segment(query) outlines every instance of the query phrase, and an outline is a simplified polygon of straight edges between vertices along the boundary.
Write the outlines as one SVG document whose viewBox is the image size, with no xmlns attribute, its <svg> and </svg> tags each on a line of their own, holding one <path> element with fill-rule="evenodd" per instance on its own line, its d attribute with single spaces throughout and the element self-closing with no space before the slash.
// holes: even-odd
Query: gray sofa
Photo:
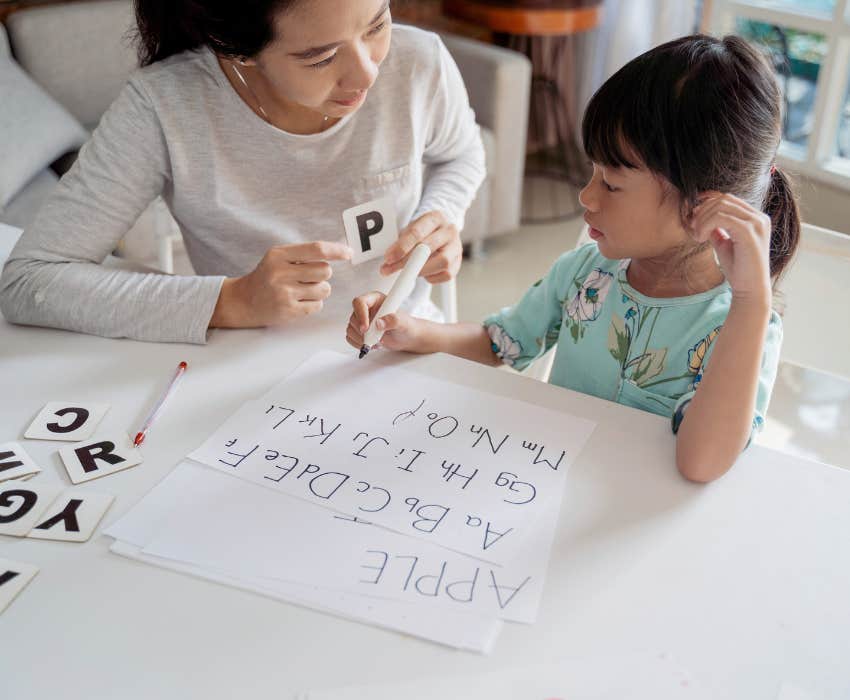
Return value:
<svg viewBox="0 0 850 700">
<path fill-rule="evenodd" d="M 90 133 L 122 87 L 137 61 L 127 33 L 133 25 L 132 4 L 129 0 L 97 0 L 39 7 L 13 12 L 6 20 L 7 37 L 0 24 L 0 61 L 12 59 L 40 87 Z M 488 176 L 468 215 L 463 237 L 477 253 L 484 238 L 516 230 L 519 223 L 531 70 L 528 60 L 518 53 L 453 36 L 442 37 L 457 62 L 465 80 L 482 132 L 488 161 Z M 73 158 L 74 147 L 71 154 L 52 162 L 25 164 L 36 173 L 0 211 L 0 221 L 25 228 Z M 155 251 L 155 239 L 161 235 L 162 217 L 148 212 L 130 235 L 148 242 L 147 251 Z M 0 162 L 0 168 L 21 167 L 21 163 Z M 42 136 L 31 132 L 28 137 L 36 140 Z M 0 101 L 0 124 L 4 106 Z M 135 249 L 145 251 L 144 243 Z"/>
</svg>

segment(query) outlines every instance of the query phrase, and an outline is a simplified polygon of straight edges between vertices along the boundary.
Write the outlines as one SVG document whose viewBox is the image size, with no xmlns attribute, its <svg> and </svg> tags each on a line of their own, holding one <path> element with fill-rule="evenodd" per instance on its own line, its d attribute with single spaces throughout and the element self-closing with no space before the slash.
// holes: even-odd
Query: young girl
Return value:
<svg viewBox="0 0 850 700">
<path fill-rule="evenodd" d="M 601 87 L 589 104 L 583 123 L 584 147 L 593 164 L 593 177 L 580 194 L 592 242 L 562 256 L 516 305 L 475 324 L 440 325 L 398 313 L 379 320 L 383 347 L 420 353 L 445 352 L 493 365 L 504 363 L 521 370 L 557 342 L 550 382 L 669 417 L 677 437 L 677 467 L 686 478 L 705 483 L 725 473 L 762 423 L 776 372 L 782 333 L 779 316 L 771 310 L 772 286 L 788 263 L 798 243 L 800 223 L 789 182 L 773 162 L 780 140 L 780 93 L 767 61 L 741 38 L 690 36 L 660 46 L 631 61 Z M 356 348 L 384 296 L 374 292 L 356 298 L 346 338 Z"/>
</svg>

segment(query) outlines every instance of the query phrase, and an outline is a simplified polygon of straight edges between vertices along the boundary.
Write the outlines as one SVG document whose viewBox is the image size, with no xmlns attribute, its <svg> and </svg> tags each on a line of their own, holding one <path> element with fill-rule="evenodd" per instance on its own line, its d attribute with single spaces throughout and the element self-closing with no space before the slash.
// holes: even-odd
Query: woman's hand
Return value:
<svg viewBox="0 0 850 700">
<path fill-rule="evenodd" d="M 428 352 L 423 345 L 422 339 L 424 322 L 403 312 L 397 312 L 383 317 L 377 321 L 376 328 L 384 332 L 378 344 L 392 350 L 415 352 Z M 378 312 L 385 298 L 385 294 L 375 291 L 356 297 L 352 302 L 353 312 L 350 318 L 346 334 L 347 342 L 358 350 L 363 346 L 364 336 L 372 320 Z"/>
<path fill-rule="evenodd" d="M 310 243 L 276 246 L 270 249 L 252 272 L 242 277 L 225 279 L 209 327 L 245 328 L 278 325 L 320 311 L 331 292 L 330 280 L 332 271 L 328 261 L 351 259 L 352 251 L 347 245 L 332 242 L 319 241 Z"/>
<path fill-rule="evenodd" d="M 691 224 L 699 241 L 709 241 L 716 252 L 721 268 L 731 287 L 736 300 L 750 300 L 769 307 L 771 298 L 770 254 L 771 221 L 768 215 L 754 208 L 748 203 L 733 195 L 710 192 L 702 202 L 694 209 Z"/>
<path fill-rule="evenodd" d="M 402 230 L 397 241 L 385 252 L 384 262 L 380 269 L 381 274 L 388 275 L 402 269 L 409 254 L 418 243 L 426 243 L 433 253 L 419 274 L 431 283 L 441 283 L 453 279 L 460 269 L 462 257 L 462 245 L 457 227 L 450 223 L 442 212 L 431 211 L 418 218 Z"/>
</svg>

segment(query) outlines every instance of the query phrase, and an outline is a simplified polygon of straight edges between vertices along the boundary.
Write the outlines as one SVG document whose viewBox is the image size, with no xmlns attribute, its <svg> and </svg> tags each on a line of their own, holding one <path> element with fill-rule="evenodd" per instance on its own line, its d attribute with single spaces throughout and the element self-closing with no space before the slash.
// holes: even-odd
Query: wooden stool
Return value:
<svg viewBox="0 0 850 700">
<path fill-rule="evenodd" d="M 602 15 L 602 0 L 442 0 L 443 13 L 485 27 L 493 32 L 494 42 L 525 53 L 531 60 L 542 59 L 540 52 L 547 48 L 544 37 L 555 37 L 555 41 L 549 42 L 552 54 L 546 57 L 551 65 L 559 65 L 567 48 L 567 37 L 593 29 L 599 25 Z M 584 184 L 586 168 L 556 75 L 543 72 L 533 76 L 530 121 L 531 134 L 544 142 L 547 134 L 554 131 L 556 146 L 529 155 L 526 162 L 526 174 L 568 184 L 579 190 Z M 530 222 L 555 221 L 573 217 L 583 210 L 575 201 L 576 193 L 572 192 L 566 197 L 564 187 L 551 186 L 552 195 L 548 211 L 543 213 L 528 211 L 534 207 L 527 206 L 524 220 Z M 565 206 L 564 199 L 570 199 L 570 206 Z"/>
<path fill-rule="evenodd" d="M 443 0 L 443 11 L 446 15 L 460 18 L 486 27 L 496 33 L 535 36 L 561 36 L 579 33 L 595 28 L 601 21 L 601 0 Z"/>
</svg>

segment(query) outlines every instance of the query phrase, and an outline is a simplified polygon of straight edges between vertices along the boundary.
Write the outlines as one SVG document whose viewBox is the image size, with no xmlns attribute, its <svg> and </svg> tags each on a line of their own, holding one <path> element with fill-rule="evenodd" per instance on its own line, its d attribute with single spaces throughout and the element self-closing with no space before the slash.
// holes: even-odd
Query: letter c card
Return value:
<svg viewBox="0 0 850 700">
<path fill-rule="evenodd" d="M 82 402 L 49 402 L 41 411 L 25 433 L 25 438 L 32 439 L 73 441 L 84 440 L 91 436 L 99 423 L 109 409 L 109 404 Z"/>
</svg>

